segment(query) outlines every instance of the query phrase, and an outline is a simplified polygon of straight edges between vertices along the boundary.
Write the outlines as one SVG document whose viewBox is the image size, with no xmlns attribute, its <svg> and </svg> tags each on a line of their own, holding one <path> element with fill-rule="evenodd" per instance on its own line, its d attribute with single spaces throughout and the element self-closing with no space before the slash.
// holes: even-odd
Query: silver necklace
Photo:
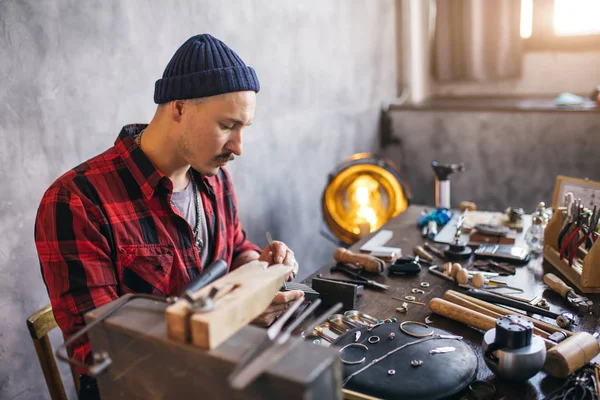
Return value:
<svg viewBox="0 0 600 400">
<path fill-rule="evenodd" d="M 462 340 L 462 336 L 436 334 L 436 335 L 424 338 L 410 342 L 404 344 L 392 350 L 380 357 L 373 360 L 369 363 L 360 369 L 351 374 L 344 380 L 342 382 L 341 386 L 343 387 L 355 376 L 359 374 L 369 368 L 373 365 L 381 361 L 392 354 L 407 347 L 421 343 L 426 341 L 438 339 L 451 339 Z"/>
<path fill-rule="evenodd" d="M 193 193 L 196 212 L 196 222 L 195 226 L 192 230 L 195 241 L 195 245 L 199 250 L 203 247 L 204 243 L 200 236 L 201 222 L 202 212 L 198 192 L 198 188 L 192 171 L 190 168 L 190 182 L 192 185 L 192 189 Z M 142 136 L 145 130 L 144 128 L 137 137 L 137 142 L 139 146 L 142 150 L 141 142 Z M 175 208 L 175 204 L 171 200 L 171 205 Z"/>
<path fill-rule="evenodd" d="M 202 209 L 201 211 L 200 201 L 198 193 L 198 189 L 194 175 L 192 170 L 190 168 L 190 178 L 194 197 L 194 201 L 196 210 L 196 222 L 195 226 L 193 230 L 193 234 L 195 239 L 196 247 L 200 250 L 203 246 L 203 242 L 200 236 Z"/>
<path fill-rule="evenodd" d="M 200 201 L 198 193 L 198 187 L 193 173 L 191 169 L 189 170 L 190 176 L 190 184 L 192 185 L 192 189 L 194 198 L 194 202 L 196 211 L 196 222 L 194 227 L 192 230 L 195 241 L 195 245 L 199 250 L 203 247 L 204 243 L 200 236 L 202 210 L 200 205 Z M 176 207 L 173 201 L 171 201 L 171 206 Z"/>
</svg>

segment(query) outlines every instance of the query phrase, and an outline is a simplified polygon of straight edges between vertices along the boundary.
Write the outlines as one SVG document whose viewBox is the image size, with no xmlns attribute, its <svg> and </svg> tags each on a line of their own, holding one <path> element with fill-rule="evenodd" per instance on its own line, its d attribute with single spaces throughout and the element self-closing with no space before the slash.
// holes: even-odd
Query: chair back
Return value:
<svg viewBox="0 0 600 400">
<path fill-rule="evenodd" d="M 48 335 L 50 331 L 58 326 L 55 320 L 51 306 L 47 305 L 34 313 L 27 319 L 27 324 L 45 379 L 52 400 L 67 400 L 65 389 L 58 369 L 51 344 Z M 77 392 L 79 392 L 79 374 L 71 368 L 72 375 Z"/>
</svg>

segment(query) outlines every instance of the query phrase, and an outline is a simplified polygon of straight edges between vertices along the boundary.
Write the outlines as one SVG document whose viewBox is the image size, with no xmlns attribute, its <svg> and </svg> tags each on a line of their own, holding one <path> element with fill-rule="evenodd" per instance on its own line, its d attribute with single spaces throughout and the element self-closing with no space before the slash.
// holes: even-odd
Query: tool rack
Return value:
<svg viewBox="0 0 600 400">
<path fill-rule="evenodd" d="M 556 268 L 567 279 L 583 293 L 600 293 L 600 240 L 597 240 L 588 251 L 582 246 L 576 250 L 575 259 L 581 258 L 584 260 L 580 263 L 573 262 L 573 265 L 569 265 L 568 260 L 560 258 L 560 250 L 558 244 L 558 237 L 562 226 L 566 218 L 566 207 L 559 207 L 553 211 L 552 217 L 546 227 L 544 234 L 544 248 L 543 253 L 544 259 Z"/>
</svg>

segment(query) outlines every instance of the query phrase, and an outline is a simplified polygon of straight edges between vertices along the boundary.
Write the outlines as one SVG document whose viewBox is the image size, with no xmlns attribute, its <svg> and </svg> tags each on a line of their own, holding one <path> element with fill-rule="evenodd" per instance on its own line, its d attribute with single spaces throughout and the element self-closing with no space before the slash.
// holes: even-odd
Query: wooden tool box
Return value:
<svg viewBox="0 0 600 400">
<path fill-rule="evenodd" d="M 146 299 L 134 299 L 99 325 L 91 330 L 89 334 L 93 351 L 99 354 L 106 352 L 111 361 L 110 367 L 97 377 L 102 400 L 119 399 L 255 399 L 281 397 L 288 399 L 341 399 L 341 367 L 337 350 L 315 345 L 298 337 L 292 338 L 290 343 L 291 351 L 268 367 L 266 371 L 243 391 L 235 391 L 228 386 L 227 378 L 247 350 L 258 344 L 265 337 L 265 330 L 251 325 L 245 326 L 213 350 L 207 351 L 186 343 L 180 343 L 168 337 L 165 319 L 166 304 Z M 111 308 L 111 303 L 85 314 L 88 323 L 99 318 Z"/>
<path fill-rule="evenodd" d="M 582 247 L 578 248 L 575 258 L 583 258 L 580 269 L 576 266 L 570 266 L 567 259 L 560 259 L 560 250 L 558 244 L 558 237 L 566 217 L 564 211 L 565 207 L 558 207 L 554 212 L 550 220 L 545 229 L 544 236 L 544 249 L 543 251 L 544 259 L 551 264 L 574 285 L 583 293 L 600 293 L 600 240 L 597 240 L 589 250 L 586 250 Z"/>
</svg>

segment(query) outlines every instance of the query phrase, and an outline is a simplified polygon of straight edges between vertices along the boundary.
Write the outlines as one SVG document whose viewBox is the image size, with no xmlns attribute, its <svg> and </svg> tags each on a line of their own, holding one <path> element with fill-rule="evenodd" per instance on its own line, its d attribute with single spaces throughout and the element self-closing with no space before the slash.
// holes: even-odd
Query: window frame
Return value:
<svg viewBox="0 0 600 400">
<path fill-rule="evenodd" d="M 539 51 L 584 52 L 600 51 L 600 34 L 588 35 L 566 36 L 557 36 L 554 32 L 553 24 L 554 8 L 554 0 L 533 0 L 533 28 L 531 38 L 522 39 L 525 51 Z"/>
</svg>

